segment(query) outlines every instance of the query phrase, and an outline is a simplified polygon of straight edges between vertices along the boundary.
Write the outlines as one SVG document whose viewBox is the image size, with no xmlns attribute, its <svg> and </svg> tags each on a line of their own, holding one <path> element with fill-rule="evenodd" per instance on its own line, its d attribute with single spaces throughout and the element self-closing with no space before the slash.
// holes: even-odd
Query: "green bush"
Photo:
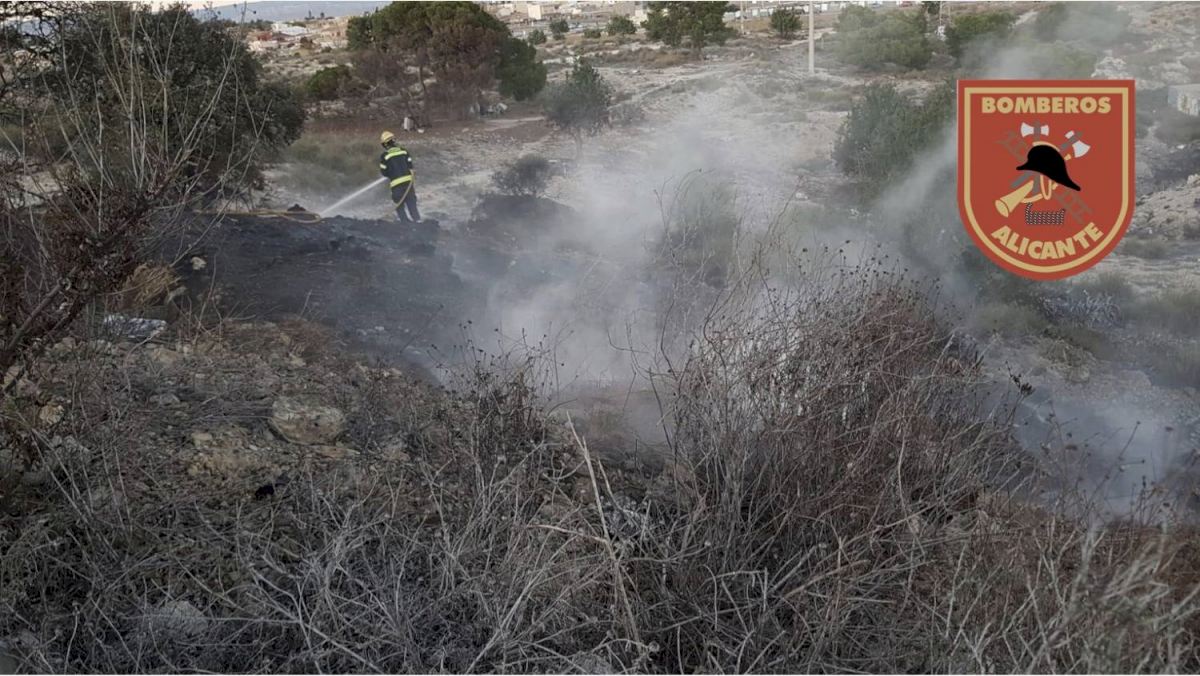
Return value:
<svg viewBox="0 0 1200 676">
<path fill-rule="evenodd" d="M 544 88 L 547 80 L 547 71 L 545 65 L 536 60 L 537 50 L 532 44 L 511 36 L 502 43 L 499 63 L 496 69 L 499 93 L 503 96 L 509 97 L 519 101 L 533 98 Z"/>
<path fill-rule="evenodd" d="M 532 45 L 538 45 L 543 44 L 548 40 L 545 32 L 540 29 L 534 29 L 528 34 L 527 42 Z"/>
<path fill-rule="evenodd" d="M 955 90 L 951 84 L 941 85 L 921 103 L 917 103 L 889 84 L 867 86 L 862 98 L 853 105 L 839 132 L 834 149 L 834 159 L 840 170 L 848 176 L 866 183 L 869 193 L 876 192 L 909 168 L 916 154 L 928 147 L 954 115 Z"/>
<path fill-rule="evenodd" d="M 1167 242 L 1158 239 L 1128 238 L 1124 239 L 1119 247 L 1119 253 L 1150 260 L 1160 260 L 1169 256 L 1173 249 Z"/>
<path fill-rule="evenodd" d="M 924 11 L 910 12 L 899 11 L 879 12 L 863 7 L 853 5 L 846 8 L 839 16 L 836 28 L 838 39 L 837 56 L 846 63 L 869 69 L 878 69 L 889 63 L 912 69 L 923 69 L 929 62 L 932 56 L 932 47 L 926 36 L 926 16 Z"/>
<path fill-rule="evenodd" d="M 550 22 L 548 26 L 555 40 L 562 40 L 570 30 L 569 23 L 564 19 L 557 19 Z"/>
<path fill-rule="evenodd" d="M 315 100 L 322 101 L 335 100 L 345 94 L 354 84 L 354 77 L 350 68 L 344 65 L 322 68 L 308 78 L 305 84 L 304 89 L 307 95 Z"/>
<path fill-rule="evenodd" d="M 946 43 L 949 53 L 960 60 L 972 44 L 995 44 L 1008 37 L 1016 18 L 1008 12 L 994 12 L 981 12 L 957 16 L 946 30 Z"/>
<path fill-rule="evenodd" d="M 602 37 L 602 33 L 600 29 L 592 28 L 588 28 L 583 31 L 584 38 L 591 39 L 598 39 Z"/>
<path fill-rule="evenodd" d="M 771 28 L 779 38 L 787 40 L 792 39 L 795 35 L 802 27 L 803 21 L 799 15 L 794 11 L 781 8 L 775 10 L 771 13 L 769 23 Z"/>
<path fill-rule="evenodd" d="M 607 26 L 607 31 L 610 36 L 629 35 L 634 35 L 637 31 L 637 27 L 633 21 L 627 17 L 623 16 L 613 16 L 610 20 Z"/>
</svg>

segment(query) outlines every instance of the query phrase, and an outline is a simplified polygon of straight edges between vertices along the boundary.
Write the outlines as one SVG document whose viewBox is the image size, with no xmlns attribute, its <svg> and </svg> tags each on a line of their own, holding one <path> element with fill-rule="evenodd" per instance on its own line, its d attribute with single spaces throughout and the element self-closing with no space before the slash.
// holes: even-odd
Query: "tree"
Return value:
<svg viewBox="0 0 1200 676">
<path fill-rule="evenodd" d="M 478 103 L 481 92 L 499 76 L 506 91 L 530 96 L 530 86 L 535 94 L 540 65 L 535 63 L 531 53 L 516 45 L 508 28 L 479 5 L 471 2 L 394 2 L 369 15 L 350 19 L 347 31 L 349 46 L 356 50 L 373 50 L 398 56 L 396 67 L 402 68 L 410 63 L 417 68 L 417 78 L 426 101 L 433 99 L 446 103 L 459 115 Z M 432 93 L 427 84 L 426 72 L 435 76 L 437 83 Z"/>
<path fill-rule="evenodd" d="M 927 65 L 932 55 L 932 48 L 926 36 L 926 16 L 924 11 L 908 12 L 901 11 L 877 12 L 865 7 L 850 5 L 839 16 L 836 28 L 838 39 L 837 53 L 840 59 L 850 64 L 870 69 L 877 69 L 889 63 L 915 69 L 922 69 Z"/>
<path fill-rule="evenodd" d="M 553 36 L 557 40 L 563 40 L 570 29 L 568 22 L 564 19 L 557 19 L 551 21 L 548 26 Z"/>
<path fill-rule="evenodd" d="M 163 236 L 200 206 L 212 208 L 214 198 L 242 194 L 255 186 L 262 163 L 299 134 L 304 112 L 288 88 L 261 80 L 258 63 L 240 42 L 217 23 L 199 21 L 181 4 L 156 11 L 138 4 L 62 4 L 43 19 L 24 17 L 25 28 L 5 35 L 6 46 L 21 50 L 36 67 L 23 73 L 13 88 L 0 88 L 0 112 L 6 125 L 19 131 L 22 144 L 0 160 L 0 273 L 0 373 L 32 364 L 97 298 L 118 288 L 145 258 L 158 250 Z M 0 5 L 0 24 L 5 24 L 5 13 L 16 5 Z"/>
<path fill-rule="evenodd" d="M 581 154 L 584 135 L 594 135 L 609 123 L 609 109 L 612 99 L 612 89 L 593 66 L 581 59 L 574 66 L 566 81 L 551 87 L 545 96 L 543 103 L 545 115 L 555 126 L 569 134 L 575 140 L 577 156 Z"/>
<path fill-rule="evenodd" d="M 547 40 L 545 32 L 540 29 L 534 29 L 529 34 L 527 40 L 529 44 L 537 46 L 536 45 L 544 44 Z"/>
<path fill-rule="evenodd" d="M 777 35 L 780 39 L 790 40 L 802 27 L 802 19 L 796 12 L 786 9 L 776 9 L 771 13 L 769 22 L 771 28 Z"/>
<path fill-rule="evenodd" d="M 583 31 L 584 38 L 589 39 L 598 39 L 602 37 L 602 33 L 600 29 L 594 28 L 588 28 Z"/>
<path fill-rule="evenodd" d="M 610 36 L 629 35 L 636 35 L 637 27 L 632 20 L 625 16 L 616 15 L 611 18 L 607 26 L 607 31 Z"/>
<path fill-rule="evenodd" d="M 79 105 L 78 101 L 92 101 L 103 114 L 87 121 L 97 129 L 74 129 L 72 136 L 98 133 L 98 128 L 119 129 L 128 114 L 122 108 L 128 96 L 108 72 L 119 59 L 134 60 L 119 72 L 148 77 L 165 90 L 162 97 L 146 100 L 138 114 L 162 120 L 154 129 L 165 144 L 171 136 L 179 143 L 197 131 L 184 122 L 202 117 L 208 120 L 207 134 L 195 140 L 194 170 L 209 190 L 237 191 L 260 186 L 260 166 L 272 153 L 298 138 L 305 116 L 299 101 L 287 86 L 263 80 L 261 64 L 246 47 L 215 23 L 196 19 L 181 4 L 154 11 L 139 5 L 83 4 L 55 36 L 59 52 L 49 69 L 42 73 L 40 86 L 62 106 Z M 229 166 L 251 148 L 255 156 L 237 180 L 227 174 Z"/>
<path fill-rule="evenodd" d="M 722 2 L 650 2 L 647 18 L 642 25 L 648 38 L 672 46 L 681 46 L 685 39 L 697 57 L 703 48 L 710 44 L 723 44 L 734 32 L 724 25 L 724 14 L 737 10 L 731 3 Z"/>
<path fill-rule="evenodd" d="M 305 83 L 305 91 L 313 99 L 319 101 L 325 101 L 337 99 L 354 89 L 355 80 L 351 70 L 346 64 L 324 68 L 311 75 Z"/>
<path fill-rule="evenodd" d="M 501 95 L 520 101 L 532 98 L 544 88 L 547 78 L 546 66 L 536 60 L 537 49 L 529 43 L 514 37 L 508 37 L 502 45 L 499 65 L 497 65 L 496 75 L 499 81 L 499 91 Z"/>
<path fill-rule="evenodd" d="M 949 53 L 955 57 L 961 59 L 969 46 L 974 43 L 993 45 L 1007 38 L 1016 19 L 1010 12 L 996 12 L 981 12 L 956 16 L 946 30 L 946 43 Z"/>
</svg>

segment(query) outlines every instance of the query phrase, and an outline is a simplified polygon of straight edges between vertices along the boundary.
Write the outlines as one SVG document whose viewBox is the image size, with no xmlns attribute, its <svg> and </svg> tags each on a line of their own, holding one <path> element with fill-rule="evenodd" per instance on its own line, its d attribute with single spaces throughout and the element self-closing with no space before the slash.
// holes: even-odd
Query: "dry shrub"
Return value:
<svg viewBox="0 0 1200 676">
<path fill-rule="evenodd" d="M 653 55 L 650 59 L 649 65 L 656 68 L 665 68 L 679 66 L 688 63 L 693 60 L 688 52 L 676 51 L 662 50 L 653 53 Z"/>
<path fill-rule="evenodd" d="M 1125 313 L 1131 320 L 1144 323 L 1148 326 L 1158 327 L 1183 335 L 1200 335 L 1200 324 L 1196 321 L 1200 314 L 1200 289 L 1180 284 L 1173 288 L 1143 299 L 1131 302 L 1125 309 Z"/>
<path fill-rule="evenodd" d="M 362 368 L 332 367 L 319 378 L 342 397 L 361 456 L 309 466 L 265 500 L 204 488 L 173 474 L 173 452 L 150 452 L 150 413 L 129 406 L 131 384 L 143 379 L 122 359 L 88 366 L 98 379 L 54 439 L 38 434 L 47 480 L 0 517 L 0 633 L 26 669 L 43 671 L 450 672 L 1178 671 L 1195 669 L 1194 535 L 1124 523 L 1098 528 L 1059 511 L 1009 501 L 1007 489 L 1035 495 L 1037 472 L 1020 472 L 1005 417 L 992 414 L 972 347 L 941 324 L 935 292 L 886 268 L 837 260 L 795 262 L 786 290 L 763 275 L 734 279 L 689 348 L 653 377 L 667 408 L 674 463 L 660 480 L 662 490 L 635 503 L 616 469 L 605 467 L 542 409 L 534 392 L 548 371 L 534 358 L 470 361 L 450 394 L 420 389 L 398 376 L 362 382 Z M 384 458 L 374 438 L 403 438 L 403 455 Z"/>
<path fill-rule="evenodd" d="M 180 281 L 179 277 L 170 266 L 160 263 L 143 263 L 136 268 L 126 280 L 121 290 L 117 292 L 115 300 L 118 308 L 129 310 L 136 310 L 165 301 L 178 286 Z"/>
</svg>

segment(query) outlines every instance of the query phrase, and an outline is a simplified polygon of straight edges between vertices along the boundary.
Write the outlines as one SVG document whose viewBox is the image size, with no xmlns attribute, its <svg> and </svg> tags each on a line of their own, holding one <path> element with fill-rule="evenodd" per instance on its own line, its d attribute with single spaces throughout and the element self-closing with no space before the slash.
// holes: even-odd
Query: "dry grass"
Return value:
<svg viewBox="0 0 1200 676">
<path fill-rule="evenodd" d="M 1127 523 L 1095 528 L 1073 517 L 1078 503 L 1038 507 L 1008 497 L 1055 485 L 1050 463 L 1031 463 L 1008 439 L 1008 420 L 985 394 L 972 345 L 943 326 L 935 290 L 907 280 L 888 267 L 827 259 L 794 261 L 788 291 L 747 274 L 732 279 L 705 318 L 690 348 L 648 374 L 664 401 L 673 459 L 642 498 L 631 497 L 627 476 L 597 460 L 584 438 L 543 411 L 534 390 L 545 366 L 527 358 L 474 362 L 447 393 L 338 362 L 313 373 L 313 388 L 327 388 L 350 419 L 349 442 L 363 453 L 354 460 L 308 464 L 266 500 L 179 480 L 169 446 L 154 452 L 155 417 L 131 404 L 142 380 L 132 357 L 86 363 L 93 380 L 69 378 L 79 403 L 51 434 L 30 423 L 45 474 L 39 489 L 25 488 L 0 520 L 0 635 L 25 668 L 38 671 L 449 672 L 1179 671 L 1196 669 L 1193 535 Z M 259 355 L 321 346 L 321 336 L 285 339 L 229 327 L 205 334 Z M 196 413 L 232 415 L 239 385 L 231 381 L 220 402 L 201 402 Z M 403 439 L 403 453 L 385 456 L 383 439 Z"/>
</svg>

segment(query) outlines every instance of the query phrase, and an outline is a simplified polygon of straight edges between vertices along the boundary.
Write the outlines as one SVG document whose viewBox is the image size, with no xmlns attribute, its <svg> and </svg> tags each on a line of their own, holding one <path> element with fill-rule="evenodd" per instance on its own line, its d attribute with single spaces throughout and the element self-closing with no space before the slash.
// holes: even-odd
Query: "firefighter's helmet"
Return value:
<svg viewBox="0 0 1200 676">
<path fill-rule="evenodd" d="M 1045 144 L 1037 144 L 1029 149 L 1026 162 L 1015 169 L 1019 171 L 1033 171 L 1039 173 L 1057 183 L 1076 191 L 1081 191 L 1081 187 L 1072 180 L 1068 174 L 1065 160 L 1055 147 Z"/>
<path fill-rule="evenodd" d="M 395 135 L 390 131 L 385 131 L 381 133 L 380 141 L 382 145 L 386 145 L 395 139 Z"/>
</svg>

